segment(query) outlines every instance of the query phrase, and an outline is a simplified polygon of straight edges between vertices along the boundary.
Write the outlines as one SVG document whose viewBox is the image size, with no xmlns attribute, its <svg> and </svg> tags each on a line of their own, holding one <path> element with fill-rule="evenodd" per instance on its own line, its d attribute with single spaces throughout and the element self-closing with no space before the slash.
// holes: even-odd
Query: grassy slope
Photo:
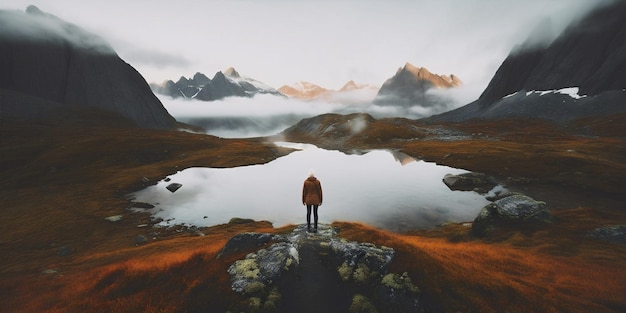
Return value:
<svg viewBox="0 0 626 313">
<path fill-rule="evenodd" d="M 257 140 L 226 140 L 201 135 L 133 129 L 77 128 L 64 129 L 33 125 L 12 125 L 3 123 L 0 150 L 0 196 L 2 200 L 0 240 L 0 301 L 7 312 L 64 312 L 68 311 L 115 312 L 177 312 L 208 308 L 223 312 L 236 298 L 229 288 L 226 270 L 231 261 L 245 254 L 215 260 L 216 252 L 233 234 L 244 231 L 284 231 L 265 223 L 218 226 L 203 230 L 206 236 L 185 232 L 169 233 L 146 245 L 134 247 L 134 237 L 145 232 L 135 226 L 149 221 L 144 214 L 128 214 L 125 193 L 144 187 L 143 176 L 152 183 L 178 170 L 193 166 L 234 166 L 265 162 L 288 152 L 268 146 Z M 393 246 L 399 253 L 393 265 L 395 271 L 407 271 L 422 289 L 427 307 L 435 311 L 521 311 L 619 312 L 626 308 L 624 280 L 626 276 L 626 247 L 586 238 L 583 233 L 597 225 L 626 223 L 624 210 L 611 199 L 621 196 L 614 193 L 605 201 L 559 201 L 555 223 L 548 228 L 507 230 L 485 240 L 472 239 L 465 227 L 459 225 L 402 235 L 390 233 L 351 223 L 337 223 L 343 237 Z M 565 191 L 578 181 L 569 179 L 582 175 L 581 192 L 616 191 L 603 181 L 624 179 L 625 140 L 605 123 L 599 123 L 607 136 L 593 139 L 569 135 L 544 125 L 507 125 L 508 134 L 496 140 L 479 139 L 457 142 L 397 140 L 416 136 L 395 122 L 383 121 L 372 132 L 344 144 L 345 148 L 368 147 L 397 148 L 415 156 L 445 164 L 504 176 L 525 177 L 535 183 L 523 185 L 531 192 L 542 194 L 543 187 L 536 188 L 537 183 L 566 184 Z M 467 132 L 502 133 L 500 126 L 475 124 L 470 126 L 452 125 Z M 126 217 L 119 223 L 105 222 L 104 217 L 122 213 Z M 68 256 L 57 255 L 61 246 L 71 247 L 73 253 Z M 56 274 L 40 274 L 45 269 L 56 269 Z M 321 138 L 309 138 L 312 143 Z"/>
</svg>

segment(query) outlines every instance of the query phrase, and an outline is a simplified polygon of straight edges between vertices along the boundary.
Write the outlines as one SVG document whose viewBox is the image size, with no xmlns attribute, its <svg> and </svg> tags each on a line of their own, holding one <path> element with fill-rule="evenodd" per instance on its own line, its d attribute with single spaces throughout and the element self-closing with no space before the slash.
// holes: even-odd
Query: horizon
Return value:
<svg viewBox="0 0 626 313">
<path fill-rule="evenodd" d="M 278 0 L 264 2 L 242 1 L 210 1 L 196 4 L 189 0 L 180 0 L 176 6 L 162 2 L 134 1 L 128 4 L 117 1 L 33 0 L 9 0 L 0 5 L 0 9 L 24 11 L 31 4 L 66 21 L 77 25 L 106 39 L 121 57 L 141 73 L 148 83 L 160 83 L 166 80 L 176 80 L 182 76 L 190 77 L 198 71 L 210 77 L 232 66 L 244 76 L 258 80 L 276 89 L 304 80 L 329 89 L 337 90 L 350 80 L 379 87 L 407 62 L 437 74 L 458 76 L 464 83 L 465 94 L 477 98 L 511 50 L 526 39 L 536 26 L 550 19 L 552 27 L 550 39 L 554 38 L 573 20 L 598 4 L 583 0 L 534 1 L 495 1 L 485 0 L 469 3 L 457 0 L 435 1 L 398 1 L 390 2 L 366 1 L 312 2 L 294 3 Z M 375 38 L 385 38 L 381 45 Z"/>
</svg>

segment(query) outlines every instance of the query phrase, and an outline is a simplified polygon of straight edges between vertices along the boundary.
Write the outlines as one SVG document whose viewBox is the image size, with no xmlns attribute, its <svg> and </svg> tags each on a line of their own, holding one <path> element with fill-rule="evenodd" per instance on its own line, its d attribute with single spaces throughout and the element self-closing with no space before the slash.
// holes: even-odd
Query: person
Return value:
<svg viewBox="0 0 626 313">
<path fill-rule="evenodd" d="M 314 219 L 314 228 L 313 232 L 317 232 L 318 220 L 318 207 L 322 205 L 323 196 L 322 195 L 322 189 L 320 181 L 316 177 L 312 168 L 309 172 L 309 177 L 304 181 L 302 195 L 302 203 L 306 206 L 307 210 L 307 229 L 310 233 L 311 229 L 311 212 L 313 209 Z"/>
</svg>

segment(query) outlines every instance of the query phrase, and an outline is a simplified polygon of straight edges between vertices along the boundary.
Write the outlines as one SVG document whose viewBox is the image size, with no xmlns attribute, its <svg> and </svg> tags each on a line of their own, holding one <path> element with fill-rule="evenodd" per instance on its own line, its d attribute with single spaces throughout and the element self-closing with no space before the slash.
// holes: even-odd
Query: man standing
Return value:
<svg viewBox="0 0 626 313">
<path fill-rule="evenodd" d="M 309 172 L 309 176 L 304 182 L 302 194 L 302 202 L 307 208 L 307 228 L 310 233 L 311 229 L 311 224 L 310 220 L 311 216 L 311 209 L 313 209 L 314 217 L 314 228 L 313 232 L 317 232 L 318 216 L 318 206 L 322 206 L 322 189 L 320 181 L 316 177 L 312 168 Z"/>
</svg>

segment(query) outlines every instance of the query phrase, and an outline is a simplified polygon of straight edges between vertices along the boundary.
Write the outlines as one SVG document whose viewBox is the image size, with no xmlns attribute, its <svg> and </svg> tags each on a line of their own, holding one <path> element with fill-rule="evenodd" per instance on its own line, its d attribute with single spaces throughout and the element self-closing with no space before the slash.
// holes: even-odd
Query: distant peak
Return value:
<svg viewBox="0 0 626 313">
<path fill-rule="evenodd" d="M 36 6 L 34 5 L 29 5 L 26 9 L 25 12 L 29 14 L 38 15 L 47 15 L 42 11 Z"/>
<path fill-rule="evenodd" d="M 239 78 L 241 77 L 239 73 L 232 67 L 228 67 L 224 72 L 224 75 L 234 78 Z"/>
</svg>

